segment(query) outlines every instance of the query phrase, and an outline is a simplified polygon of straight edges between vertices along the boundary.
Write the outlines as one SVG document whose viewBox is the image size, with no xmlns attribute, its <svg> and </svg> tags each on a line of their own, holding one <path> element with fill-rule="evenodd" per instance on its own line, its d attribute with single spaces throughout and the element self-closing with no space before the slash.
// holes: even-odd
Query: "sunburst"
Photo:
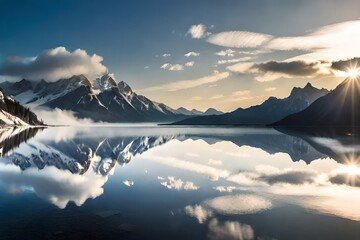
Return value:
<svg viewBox="0 0 360 240">
<path fill-rule="evenodd" d="M 347 71 L 349 72 L 347 72 L 349 77 L 355 79 L 353 78 L 357 78 L 358 77 L 360 73 L 358 68 L 352 68 Z"/>
</svg>

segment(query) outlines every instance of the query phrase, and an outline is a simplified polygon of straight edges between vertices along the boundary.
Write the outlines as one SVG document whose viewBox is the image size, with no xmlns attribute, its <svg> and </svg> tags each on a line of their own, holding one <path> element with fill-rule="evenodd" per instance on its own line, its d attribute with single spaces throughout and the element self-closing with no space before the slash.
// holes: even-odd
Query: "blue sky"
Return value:
<svg viewBox="0 0 360 240">
<path fill-rule="evenodd" d="M 349 32 L 354 31 L 354 43 L 359 37 L 356 31 L 358 24 L 360 2 L 353 0 L 340 1 L 334 0 L 299 1 L 283 0 L 242 0 L 232 1 L 228 0 L 186 1 L 169 0 L 139 1 L 28 1 L 10 1 L 0 0 L 0 71 L 1 79 L 5 79 L 9 76 L 1 72 L 1 65 L 7 64 L 8 56 L 17 56 L 31 60 L 48 49 L 54 49 L 61 46 L 71 53 L 78 49 L 85 50 L 89 56 L 96 54 L 102 57 L 101 64 L 119 80 L 124 80 L 141 93 L 157 101 L 163 102 L 173 107 L 184 106 L 190 108 L 206 109 L 208 107 L 215 107 L 226 111 L 259 103 L 271 95 L 285 97 L 293 86 L 303 86 L 309 81 L 318 87 L 333 88 L 342 78 L 341 74 L 330 74 L 324 70 L 327 66 L 320 65 L 321 71 L 310 71 L 309 75 L 284 73 L 266 74 L 272 65 L 260 65 L 268 62 L 305 61 L 316 62 L 324 60 L 331 62 L 357 57 L 358 46 L 354 46 L 353 55 L 341 46 L 330 44 L 328 52 L 320 54 L 314 50 L 319 42 L 325 44 L 319 40 L 319 32 L 332 42 L 342 42 L 338 36 L 331 35 L 331 31 L 339 32 L 344 30 L 346 37 L 352 36 Z M 195 37 L 189 30 L 193 26 L 207 28 L 199 39 Z M 308 40 L 302 39 L 283 39 L 288 36 L 310 37 L 311 46 L 293 47 Z M 234 64 L 244 62 L 257 65 L 244 70 L 244 65 L 230 68 Z M 200 56 L 183 56 L 190 52 L 200 53 Z M 268 35 L 268 39 L 259 44 L 259 38 Z M 238 45 L 249 40 L 254 41 L 249 45 Z M 215 55 L 229 49 L 226 56 Z M 241 33 L 231 34 L 229 41 L 229 31 L 236 31 Z M 308 52 L 317 53 L 310 56 L 302 56 Z M 244 35 L 246 31 L 257 35 Z M 224 36 L 216 35 L 225 32 Z M 327 25 L 330 30 L 325 32 Z M 342 24 L 337 27 L 333 25 Z"/>
</svg>

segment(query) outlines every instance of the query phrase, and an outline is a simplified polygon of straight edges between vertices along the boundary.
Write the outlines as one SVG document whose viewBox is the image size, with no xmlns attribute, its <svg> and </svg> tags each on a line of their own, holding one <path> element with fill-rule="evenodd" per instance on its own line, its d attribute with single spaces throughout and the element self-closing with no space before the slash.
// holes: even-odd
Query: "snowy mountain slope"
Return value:
<svg viewBox="0 0 360 240">
<path fill-rule="evenodd" d="M 0 84 L 4 89 L 18 101 L 30 107 L 46 107 L 52 109 L 58 108 L 64 110 L 70 110 L 74 112 L 77 117 L 85 118 L 89 118 L 95 121 L 118 122 L 166 122 L 184 119 L 186 116 L 169 107 L 164 104 L 155 102 L 141 95 L 136 94 L 129 85 L 122 81 L 117 82 L 112 74 L 107 74 L 91 82 L 84 75 L 74 76 L 68 79 L 61 79 L 55 82 L 47 82 L 43 80 L 37 83 L 32 81 L 24 80 L 16 83 L 4 82 Z"/>
<path fill-rule="evenodd" d="M 12 150 L 12 152 L 3 157 L 7 162 L 12 163 L 18 166 L 23 170 L 30 168 L 42 169 L 48 166 L 56 167 L 57 169 L 70 171 L 75 174 L 84 174 L 89 171 L 106 176 L 112 172 L 116 164 L 123 165 L 129 163 L 134 156 L 142 153 L 150 149 L 161 145 L 177 137 L 169 134 L 169 136 L 156 136 L 126 137 L 117 137 L 106 139 L 73 139 L 69 141 L 51 142 L 45 143 L 35 140 L 29 140 L 26 144 L 22 144 L 18 147 L 21 142 L 15 144 L 7 138 L 0 142 L 0 148 L 6 144 L 13 147 L 7 149 L 6 153 Z M 25 139 L 27 140 L 36 134 L 38 130 L 32 129 L 24 133 L 27 135 L 17 135 L 19 139 Z"/>
<path fill-rule="evenodd" d="M 20 103 L 16 101 L 12 98 L 6 95 L 5 94 L 1 88 L 0 91 L 0 124 L 3 125 L 43 125 L 42 121 L 39 120 L 36 115 L 27 108 L 23 107 Z"/>
</svg>

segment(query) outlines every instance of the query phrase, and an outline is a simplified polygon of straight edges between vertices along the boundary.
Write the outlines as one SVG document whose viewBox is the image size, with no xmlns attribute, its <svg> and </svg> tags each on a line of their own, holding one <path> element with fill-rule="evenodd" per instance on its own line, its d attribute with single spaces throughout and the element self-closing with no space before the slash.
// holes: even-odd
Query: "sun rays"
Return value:
<svg viewBox="0 0 360 240">
<path fill-rule="evenodd" d="M 354 79 L 358 77 L 360 73 L 358 68 L 353 68 L 349 69 L 347 73 L 350 78 Z"/>
</svg>

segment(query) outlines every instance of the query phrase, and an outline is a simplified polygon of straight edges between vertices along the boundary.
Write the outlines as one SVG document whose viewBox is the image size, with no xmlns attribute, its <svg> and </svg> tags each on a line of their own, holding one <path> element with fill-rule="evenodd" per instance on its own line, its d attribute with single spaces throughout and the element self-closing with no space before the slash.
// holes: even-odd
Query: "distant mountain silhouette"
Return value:
<svg viewBox="0 0 360 240">
<path fill-rule="evenodd" d="M 355 78 L 347 78 L 330 93 L 318 99 L 307 108 L 300 112 L 288 116 L 281 120 L 274 123 L 275 126 L 320 126 L 332 126 L 343 127 L 348 129 L 360 125 L 360 77 Z"/>
<path fill-rule="evenodd" d="M 219 115 L 201 116 L 190 118 L 174 123 L 176 125 L 264 125 L 272 123 L 281 119 L 289 115 L 300 111 L 306 108 L 318 98 L 327 94 L 329 90 L 323 89 L 318 89 L 314 87 L 309 83 L 303 88 L 293 88 L 290 95 L 286 98 L 282 99 L 271 97 L 260 105 L 254 106 L 244 109 L 240 108 L 232 112 Z"/>
<path fill-rule="evenodd" d="M 284 153 L 288 154 L 293 161 L 298 161 L 302 160 L 309 163 L 315 160 L 321 159 L 327 157 L 327 155 L 325 152 L 318 150 L 309 143 L 308 140 L 297 135 L 284 134 L 280 132 L 270 129 L 265 129 L 263 133 L 257 133 L 241 134 L 233 136 L 231 135 L 228 136 L 224 135 L 198 135 L 194 134 L 194 135 L 189 134 L 184 136 L 180 136 L 176 137 L 180 140 L 193 139 L 200 139 L 207 142 L 209 144 L 215 144 L 216 142 L 227 141 L 231 142 L 240 147 L 244 146 L 248 146 L 261 149 L 269 154 Z"/>
<path fill-rule="evenodd" d="M 358 127 L 353 134 L 349 134 L 345 129 L 341 128 L 325 127 L 322 128 L 316 127 L 298 128 L 290 127 L 276 127 L 275 129 L 289 136 L 293 136 L 294 138 L 301 139 L 314 149 L 330 157 L 336 161 L 341 163 L 345 163 L 353 161 L 360 158 L 360 130 Z"/>
<path fill-rule="evenodd" d="M 201 111 L 195 109 L 189 110 L 183 107 L 181 107 L 175 110 L 175 112 L 179 114 L 191 116 L 195 116 L 214 115 L 219 115 L 224 113 L 213 108 L 208 108 L 205 112 L 201 112 Z"/>
</svg>

